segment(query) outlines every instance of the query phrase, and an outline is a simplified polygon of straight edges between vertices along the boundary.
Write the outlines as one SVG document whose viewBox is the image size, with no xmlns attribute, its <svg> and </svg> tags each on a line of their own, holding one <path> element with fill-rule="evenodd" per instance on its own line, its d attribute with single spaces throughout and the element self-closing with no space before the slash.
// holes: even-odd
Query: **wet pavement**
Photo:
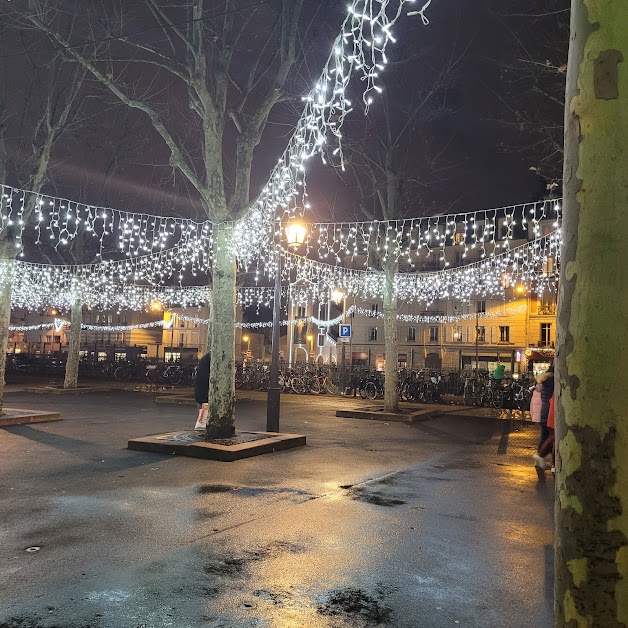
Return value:
<svg viewBox="0 0 628 628">
<path fill-rule="evenodd" d="M 229 464 L 124 450 L 128 437 L 192 427 L 195 409 L 154 403 L 154 394 L 117 391 L 62 399 L 10 394 L 10 404 L 63 412 L 63 422 L 0 429 L 0 627 L 80 627 L 313 626 L 488 627 L 551 626 L 551 580 L 553 481 L 538 482 L 530 461 L 537 435 L 534 426 L 487 417 L 446 416 L 415 425 L 335 418 L 343 399 L 283 396 L 281 429 L 308 435 L 308 446 Z M 239 429 L 265 428 L 265 406 L 258 399 L 238 403 Z"/>
</svg>

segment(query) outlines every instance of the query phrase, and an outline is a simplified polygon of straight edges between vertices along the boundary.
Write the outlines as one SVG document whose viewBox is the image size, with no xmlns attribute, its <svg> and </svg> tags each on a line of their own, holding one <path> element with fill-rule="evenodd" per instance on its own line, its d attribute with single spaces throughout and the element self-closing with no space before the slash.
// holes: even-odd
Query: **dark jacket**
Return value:
<svg viewBox="0 0 628 628">
<path fill-rule="evenodd" d="M 554 393 L 554 374 L 553 370 L 541 374 L 537 379 L 537 382 L 541 384 L 541 409 L 540 422 L 546 424 L 548 420 L 550 401 Z"/>
<path fill-rule="evenodd" d="M 209 352 L 200 359 L 197 368 L 196 375 L 194 384 L 195 400 L 197 404 L 208 403 L 208 397 L 209 384 L 210 362 L 211 360 Z"/>
</svg>

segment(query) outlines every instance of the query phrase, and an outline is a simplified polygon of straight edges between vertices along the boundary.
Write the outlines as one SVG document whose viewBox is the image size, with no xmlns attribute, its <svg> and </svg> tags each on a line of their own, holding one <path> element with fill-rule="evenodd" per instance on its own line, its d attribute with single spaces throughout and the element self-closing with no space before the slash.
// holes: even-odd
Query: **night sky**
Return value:
<svg viewBox="0 0 628 628">
<path fill-rule="evenodd" d="M 559 65 L 566 61 L 565 0 L 537 0 L 525 3 L 512 0 L 434 0 L 428 11 L 430 25 L 423 26 L 418 17 L 402 17 L 394 32 L 399 42 L 389 50 L 394 64 L 384 74 L 384 83 L 399 122 L 408 106 L 411 90 L 428 90 L 446 61 L 457 60 L 445 87 L 439 90 L 437 111 L 418 123 L 405 135 L 401 147 L 408 178 L 406 215 L 472 210 L 535 200 L 546 195 L 546 183 L 560 171 L 560 156 L 553 156 L 540 177 L 530 169 L 544 159 L 543 147 L 520 119 L 520 112 L 544 125 L 559 127 L 563 118 L 559 107 L 547 106 L 548 99 L 532 87 L 538 83 L 534 74 L 518 73 L 517 65 L 527 54 L 531 63 Z M 118 106 L 98 85 L 89 84 L 85 111 L 90 114 L 82 126 L 62 140 L 54 153 L 49 192 L 63 194 L 73 199 L 150 212 L 198 216 L 200 210 L 195 198 L 168 164 L 168 152 L 143 115 Z M 257 148 L 252 191 L 264 184 L 267 174 L 283 149 L 300 110 L 299 96 L 312 84 L 344 16 L 344 3 L 327 2 L 315 33 L 316 47 L 307 46 L 291 83 L 294 99 L 273 111 L 262 144 Z M 317 161 L 308 176 L 313 220 L 359 218 L 359 196 L 351 177 Z M 23 33 L 14 30 L 10 35 L 12 57 L 2 59 L 9 95 L 9 107 L 17 108 L 37 65 L 45 73 L 46 52 L 36 52 L 51 43 L 32 43 L 29 56 L 14 56 Z M 161 101 L 168 101 L 174 116 L 181 88 L 157 75 L 152 86 Z M 28 143 L 18 130 L 24 127 L 11 124 L 8 145 L 16 165 L 27 155 Z M 353 112 L 344 131 L 349 141 L 359 139 L 365 125 L 360 111 Z M 136 11 L 122 29 L 130 33 L 155 22 Z M 550 76 L 554 93 L 561 94 L 563 75 Z M 83 41 L 90 34 L 73 31 L 71 41 Z M 303 12 L 307 18 L 319 3 L 312 0 Z M 426 164 L 425 154 L 438 155 L 433 163 Z M 254 37 L 246 54 L 256 54 Z M 8 183 L 19 184 L 18 177 L 9 175 Z M 264 37 L 264 24 L 259 24 L 259 39 Z M 522 11 L 543 17 L 520 17 Z M 370 115 L 377 116 L 377 99 Z M 155 40 L 155 32 L 144 38 Z M 550 9 L 559 13 L 545 15 Z"/>
</svg>

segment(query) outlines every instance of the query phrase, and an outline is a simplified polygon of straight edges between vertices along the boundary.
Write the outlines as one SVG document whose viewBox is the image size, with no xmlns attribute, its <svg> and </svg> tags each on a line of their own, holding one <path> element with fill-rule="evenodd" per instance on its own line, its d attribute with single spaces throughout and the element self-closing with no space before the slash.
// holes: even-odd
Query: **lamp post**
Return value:
<svg viewBox="0 0 628 628">
<path fill-rule="evenodd" d="M 342 344 L 341 349 L 341 360 L 339 378 L 340 395 L 344 395 L 346 391 L 345 379 L 346 371 L 346 345 L 343 338 L 339 338 Z M 340 290 L 334 290 L 332 293 L 332 299 L 337 303 L 343 302 L 342 325 L 346 324 L 346 294 Z"/>
<path fill-rule="evenodd" d="M 247 343 L 247 348 L 246 353 L 248 357 L 248 353 L 250 350 L 250 337 L 247 335 L 246 335 L 242 337 L 242 341 Z"/>
<path fill-rule="evenodd" d="M 267 422 L 266 431 L 271 432 L 279 432 L 280 402 L 279 371 L 280 318 L 281 314 L 281 254 L 278 241 L 276 256 L 276 270 L 274 296 L 272 339 L 272 351 L 269 387 L 267 391 Z M 291 222 L 285 229 L 286 240 L 289 247 L 296 249 L 305 242 L 307 231 L 304 226 L 296 222 Z"/>
</svg>

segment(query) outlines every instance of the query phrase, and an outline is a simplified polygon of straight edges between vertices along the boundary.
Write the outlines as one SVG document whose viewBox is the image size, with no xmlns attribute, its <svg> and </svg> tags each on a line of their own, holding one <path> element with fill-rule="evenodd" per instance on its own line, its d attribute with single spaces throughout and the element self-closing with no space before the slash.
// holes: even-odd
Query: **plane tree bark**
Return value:
<svg viewBox="0 0 628 628">
<path fill-rule="evenodd" d="M 628 339 L 624 331 L 628 324 L 628 185 L 628 28 L 628 3 L 609 0 L 572 0 L 570 47 L 566 88 L 563 245 L 561 256 L 558 326 L 556 430 L 557 445 L 555 526 L 555 627 L 627 627 L 628 621 L 628 391 L 623 365 L 628 348 Z"/>
</svg>

